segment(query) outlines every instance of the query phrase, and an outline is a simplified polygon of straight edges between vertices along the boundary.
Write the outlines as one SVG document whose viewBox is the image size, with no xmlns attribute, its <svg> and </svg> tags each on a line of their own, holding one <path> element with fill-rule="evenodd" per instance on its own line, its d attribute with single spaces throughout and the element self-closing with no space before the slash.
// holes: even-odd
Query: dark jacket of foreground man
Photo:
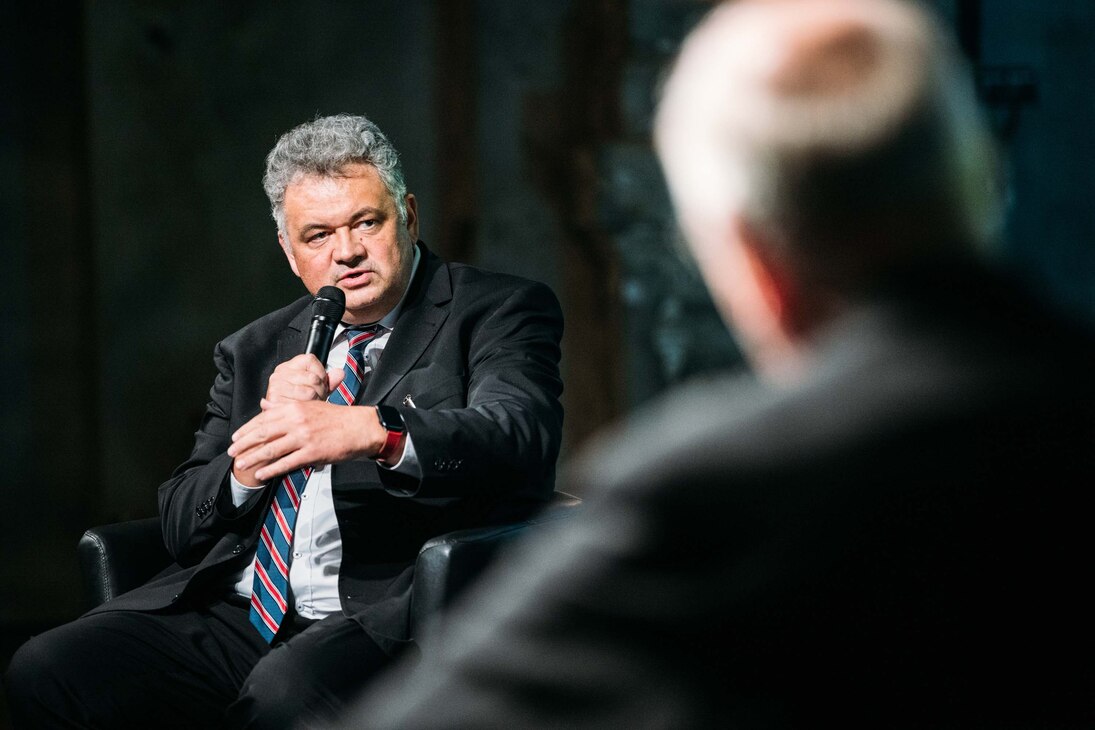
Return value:
<svg viewBox="0 0 1095 730">
<path fill-rule="evenodd" d="M 1090 334 L 1063 324 L 978 267 L 951 265 L 909 273 L 879 288 L 828 328 L 806 383 L 780 391 L 735 379 L 675 393 L 571 465 L 568 478 L 588 491 L 583 515 L 515 555 L 424 654 L 434 659 L 377 687 L 346 721 L 345 727 L 1023 727 L 1091 727 L 1095 722 L 1095 602 L 1090 591 L 1095 493 L 1095 346 Z"/>
</svg>

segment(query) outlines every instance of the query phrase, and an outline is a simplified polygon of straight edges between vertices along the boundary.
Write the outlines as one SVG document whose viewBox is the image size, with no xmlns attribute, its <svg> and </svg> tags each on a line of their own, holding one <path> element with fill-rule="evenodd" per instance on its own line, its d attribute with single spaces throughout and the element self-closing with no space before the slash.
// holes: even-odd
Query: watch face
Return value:
<svg viewBox="0 0 1095 730">
<path fill-rule="evenodd" d="M 405 430 L 404 422 L 400 413 L 394 406 L 378 405 L 376 408 L 381 425 L 387 430 L 401 432 Z"/>
</svg>

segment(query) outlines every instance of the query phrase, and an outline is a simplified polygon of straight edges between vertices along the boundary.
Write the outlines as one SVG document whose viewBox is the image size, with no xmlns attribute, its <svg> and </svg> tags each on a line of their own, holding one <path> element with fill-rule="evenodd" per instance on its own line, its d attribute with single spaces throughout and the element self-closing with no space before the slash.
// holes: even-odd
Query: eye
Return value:
<svg viewBox="0 0 1095 730">
<path fill-rule="evenodd" d="M 379 222 L 375 219 L 371 218 L 366 218 L 368 219 L 363 219 L 356 224 L 356 227 L 361 230 L 370 230 L 378 225 Z"/>
<path fill-rule="evenodd" d="M 317 231 L 305 237 L 305 243 L 309 245 L 319 245 L 326 241 L 330 234 L 328 231 Z"/>
</svg>

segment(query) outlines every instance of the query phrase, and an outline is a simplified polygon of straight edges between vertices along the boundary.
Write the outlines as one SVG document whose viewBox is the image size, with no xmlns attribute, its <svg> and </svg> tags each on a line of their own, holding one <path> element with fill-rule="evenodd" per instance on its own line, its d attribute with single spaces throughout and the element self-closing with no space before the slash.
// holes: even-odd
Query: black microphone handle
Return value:
<svg viewBox="0 0 1095 730">
<path fill-rule="evenodd" d="M 326 369 L 328 355 L 332 344 L 338 320 L 318 316 L 313 318 L 309 330 L 305 353 L 314 354 Z"/>
</svg>

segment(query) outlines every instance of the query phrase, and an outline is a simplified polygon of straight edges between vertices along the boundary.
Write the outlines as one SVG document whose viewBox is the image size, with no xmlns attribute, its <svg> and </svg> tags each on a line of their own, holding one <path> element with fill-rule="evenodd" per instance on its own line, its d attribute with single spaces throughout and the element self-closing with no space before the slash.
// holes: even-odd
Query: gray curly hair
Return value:
<svg viewBox="0 0 1095 730">
<path fill-rule="evenodd" d="M 285 233 L 284 199 L 287 187 L 303 175 L 337 176 L 348 165 L 358 163 L 369 164 L 375 168 L 396 205 L 401 224 L 407 225 L 406 187 L 398 153 L 375 123 L 364 116 L 341 114 L 316 119 L 299 125 L 282 136 L 267 156 L 263 185 L 271 206 L 271 212 L 280 232 Z"/>
</svg>

